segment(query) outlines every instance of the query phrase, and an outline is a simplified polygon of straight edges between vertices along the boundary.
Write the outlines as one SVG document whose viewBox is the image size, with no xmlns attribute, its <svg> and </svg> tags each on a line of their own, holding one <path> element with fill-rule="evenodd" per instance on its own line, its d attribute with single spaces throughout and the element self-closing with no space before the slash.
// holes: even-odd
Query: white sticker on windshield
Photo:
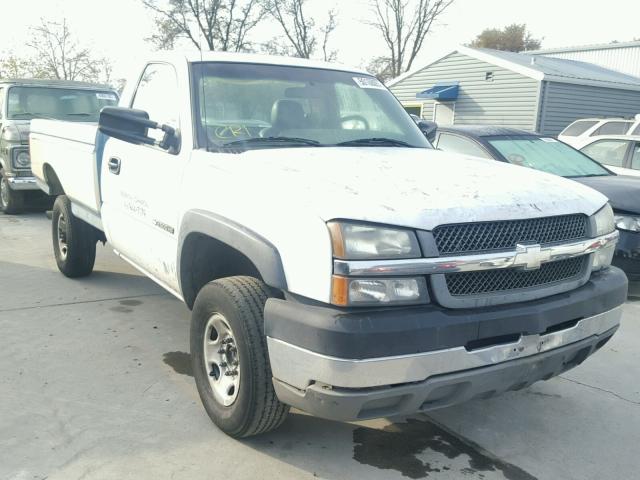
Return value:
<svg viewBox="0 0 640 480">
<path fill-rule="evenodd" d="M 361 88 L 385 89 L 384 85 L 380 81 L 374 77 L 353 77 L 353 81 Z"/>
<path fill-rule="evenodd" d="M 104 100 L 117 101 L 117 97 L 114 94 L 110 93 L 96 93 L 96 97 L 100 100 Z"/>
<path fill-rule="evenodd" d="M 540 139 L 545 142 L 552 143 L 557 142 L 559 141 L 553 138 L 547 137 L 541 137 Z"/>
</svg>

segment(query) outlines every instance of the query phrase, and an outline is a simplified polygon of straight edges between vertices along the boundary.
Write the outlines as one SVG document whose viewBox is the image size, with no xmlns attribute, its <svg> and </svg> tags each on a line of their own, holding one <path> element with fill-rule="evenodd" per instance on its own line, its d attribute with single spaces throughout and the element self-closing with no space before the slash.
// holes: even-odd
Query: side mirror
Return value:
<svg viewBox="0 0 640 480">
<path fill-rule="evenodd" d="M 425 136 L 432 144 L 435 139 L 435 136 L 437 128 L 437 123 L 432 121 L 422 120 L 422 119 L 416 122 L 418 127 L 422 132 Z"/>
<path fill-rule="evenodd" d="M 167 125 L 163 125 L 149 119 L 148 113 L 144 111 L 121 107 L 104 107 L 100 113 L 98 127 L 100 132 L 108 136 L 138 145 L 142 144 L 153 145 L 171 152 L 177 152 L 179 148 L 179 136 L 175 129 Z M 148 135 L 148 129 L 156 129 L 161 130 L 164 134 L 162 140 L 158 140 Z"/>
</svg>

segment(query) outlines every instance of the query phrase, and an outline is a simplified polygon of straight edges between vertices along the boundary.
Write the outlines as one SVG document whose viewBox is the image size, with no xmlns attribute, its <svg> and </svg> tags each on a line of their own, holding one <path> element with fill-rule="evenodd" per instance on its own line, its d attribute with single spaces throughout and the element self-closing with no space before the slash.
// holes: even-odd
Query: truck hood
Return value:
<svg viewBox="0 0 640 480">
<path fill-rule="evenodd" d="M 212 163 L 232 174 L 245 176 L 253 197 L 267 208 L 292 207 L 314 212 L 325 221 L 333 219 L 354 219 L 430 230 L 439 224 L 530 218 L 576 213 L 593 214 L 606 203 L 606 197 L 578 183 L 545 173 L 503 163 L 428 149 L 390 148 L 326 148 L 254 149 L 228 158 L 226 161 Z"/>
<path fill-rule="evenodd" d="M 574 178 L 575 181 L 594 189 L 606 196 L 609 200 L 613 209 L 637 214 L 640 213 L 640 177 L 617 175 L 605 175 L 607 176 L 587 177 L 582 177 Z"/>
</svg>

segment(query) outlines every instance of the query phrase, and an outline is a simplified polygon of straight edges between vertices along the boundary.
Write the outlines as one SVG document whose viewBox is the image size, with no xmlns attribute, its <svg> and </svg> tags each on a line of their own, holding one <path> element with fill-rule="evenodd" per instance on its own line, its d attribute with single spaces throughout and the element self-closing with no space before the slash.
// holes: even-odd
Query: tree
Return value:
<svg viewBox="0 0 640 480">
<path fill-rule="evenodd" d="M 251 50 L 251 46 L 247 38 L 249 33 L 264 17 L 259 0 L 142 0 L 143 4 L 156 14 L 156 21 L 157 31 L 149 39 L 158 49 L 170 49 L 175 47 L 177 41 L 184 39 L 190 42 L 197 48 L 201 48 L 201 39 L 205 41 L 207 50 L 231 51 L 236 52 Z"/>
<path fill-rule="evenodd" d="M 488 48 L 492 49 L 516 52 L 539 49 L 541 46 L 541 40 L 533 38 L 530 32 L 527 31 L 526 24 L 512 24 L 500 29 L 496 28 L 483 30 L 469 46 L 479 48 Z"/>
<path fill-rule="evenodd" d="M 322 51 L 322 58 L 326 61 L 333 61 L 336 57 L 336 51 L 330 51 L 328 47 L 330 36 L 337 26 L 337 15 L 335 10 L 329 10 L 327 23 L 323 26 L 316 28 L 316 21 L 305 13 L 305 4 L 307 0 L 265 0 L 265 8 L 280 27 L 289 45 L 285 46 L 273 41 L 266 49 L 270 53 L 284 54 L 304 58 L 312 58 L 320 47 Z"/>
<path fill-rule="evenodd" d="M 71 32 L 65 18 L 62 22 L 53 22 L 42 20 L 40 24 L 30 29 L 32 39 L 27 45 L 35 52 L 31 58 L 22 61 L 29 63 L 30 76 L 38 78 L 46 78 L 64 80 L 73 80 L 93 82 L 110 81 L 111 65 L 107 59 L 95 57 L 89 48 L 81 47 Z"/>
<path fill-rule="evenodd" d="M 392 73 L 391 58 L 383 56 L 378 56 L 380 57 L 376 57 L 367 65 L 366 70 L 374 74 L 383 84 L 390 80 L 394 78 L 393 71 Z"/>
<path fill-rule="evenodd" d="M 410 69 L 426 38 L 434 24 L 455 0 L 371 0 L 375 18 L 370 24 L 379 30 L 388 49 L 389 55 L 387 55 L 391 76 L 395 77 Z"/>
<path fill-rule="evenodd" d="M 18 56 L 12 52 L 5 52 L 3 56 L 0 60 L 0 78 L 27 78 L 32 76 L 32 65 L 30 61 L 24 58 Z"/>
</svg>

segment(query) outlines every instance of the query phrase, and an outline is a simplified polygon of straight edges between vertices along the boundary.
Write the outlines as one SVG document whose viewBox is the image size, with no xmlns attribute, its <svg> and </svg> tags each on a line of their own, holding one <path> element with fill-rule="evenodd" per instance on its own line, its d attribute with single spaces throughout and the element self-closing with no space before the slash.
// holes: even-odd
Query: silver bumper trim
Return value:
<svg viewBox="0 0 640 480">
<path fill-rule="evenodd" d="M 619 233 L 615 231 L 595 238 L 564 244 L 536 247 L 536 251 L 532 253 L 530 247 L 522 245 L 512 251 L 445 257 L 393 260 L 374 260 L 358 261 L 334 260 L 334 273 L 340 275 L 361 276 L 442 274 L 446 273 L 476 271 L 521 267 L 526 269 L 532 262 L 532 255 L 535 254 L 536 266 L 544 263 L 586 255 L 615 244 L 618 239 Z"/>
<path fill-rule="evenodd" d="M 345 388 L 363 388 L 423 381 L 431 376 L 493 365 L 508 361 L 527 357 L 555 349 L 605 332 L 619 325 L 622 313 L 622 305 L 609 311 L 580 320 L 574 327 L 544 335 L 533 335 L 521 336 L 517 342 L 469 351 L 462 347 L 410 355 L 359 360 L 330 357 L 301 348 L 271 337 L 267 338 L 271 366 L 274 378 L 303 391 L 314 382 Z"/>
<path fill-rule="evenodd" d="M 11 190 L 39 190 L 35 177 L 7 177 L 7 181 Z"/>
</svg>

